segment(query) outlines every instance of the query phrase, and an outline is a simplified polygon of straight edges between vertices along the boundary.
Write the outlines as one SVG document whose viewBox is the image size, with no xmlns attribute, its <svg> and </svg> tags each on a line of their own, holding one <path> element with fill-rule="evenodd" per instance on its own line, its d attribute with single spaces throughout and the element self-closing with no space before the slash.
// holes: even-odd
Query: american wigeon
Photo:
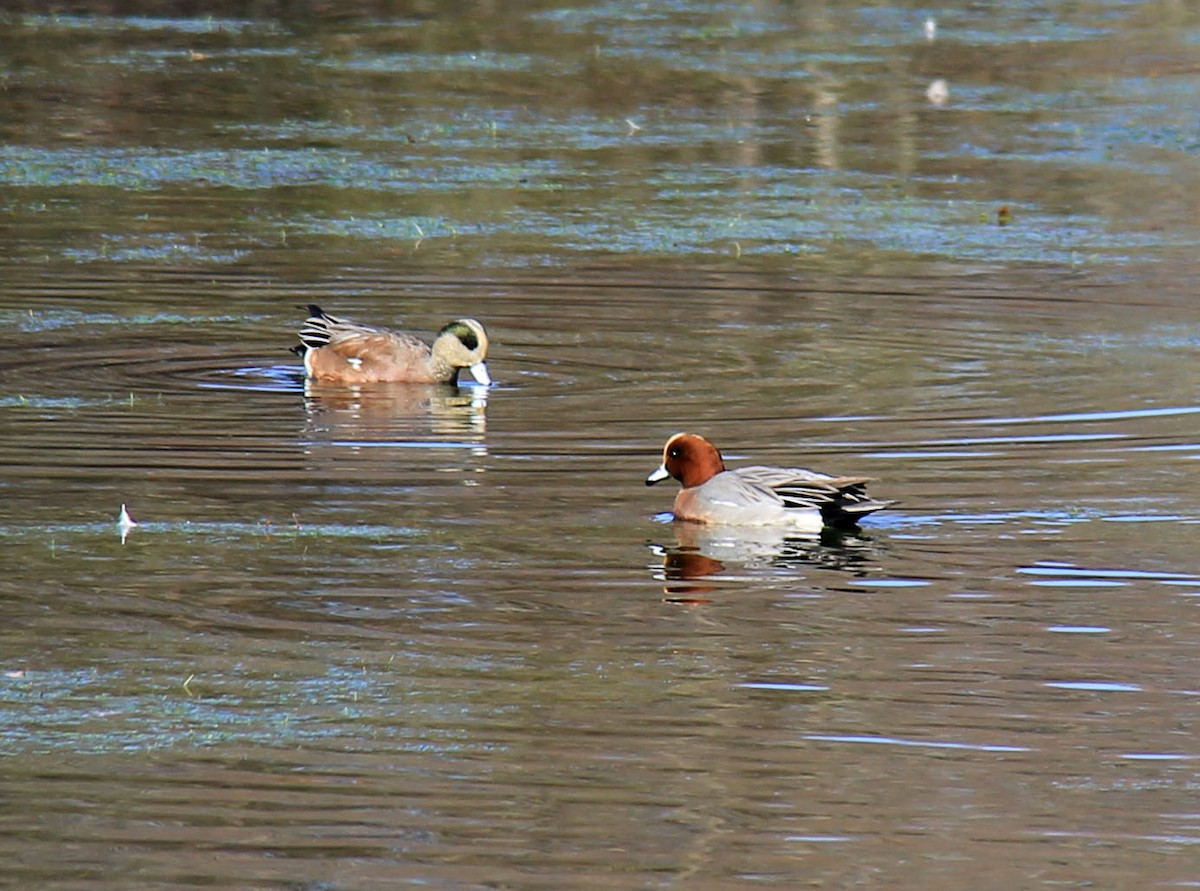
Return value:
<svg viewBox="0 0 1200 891">
<path fill-rule="evenodd" d="M 488 337 L 482 325 L 474 319 L 459 319 L 443 327 L 431 346 L 411 334 L 365 325 L 330 315 L 314 304 L 308 306 L 309 315 L 299 333 L 301 343 L 292 350 L 302 357 L 307 375 L 313 379 L 349 384 L 385 382 L 434 383 L 456 383 L 460 369 L 467 368 L 478 383 L 486 385 L 492 383 L 485 362 L 488 349 Z"/>
<path fill-rule="evenodd" d="M 646 486 L 670 477 L 677 479 L 683 487 L 675 498 L 673 512 L 676 519 L 709 524 L 749 525 L 784 525 L 799 531 L 818 532 L 824 527 L 852 527 L 864 516 L 887 506 L 890 502 L 873 501 L 865 493 L 866 477 L 837 477 L 804 469 L 761 466 L 751 466 L 728 470 L 718 449 L 705 437 L 692 433 L 680 433 L 670 438 L 663 449 L 663 464 L 646 478 Z"/>
</svg>

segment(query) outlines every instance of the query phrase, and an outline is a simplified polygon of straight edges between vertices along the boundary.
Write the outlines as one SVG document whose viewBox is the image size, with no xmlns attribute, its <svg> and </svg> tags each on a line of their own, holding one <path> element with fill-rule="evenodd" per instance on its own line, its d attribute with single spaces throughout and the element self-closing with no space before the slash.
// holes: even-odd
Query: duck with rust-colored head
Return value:
<svg viewBox="0 0 1200 891">
<path fill-rule="evenodd" d="M 720 452 L 709 440 L 695 433 L 680 433 L 670 438 L 664 448 L 662 465 L 645 479 L 648 486 L 672 476 L 681 483 L 682 489 L 676 496 L 673 508 L 675 519 L 707 524 L 754 526 L 779 525 L 800 531 L 816 533 L 825 527 L 845 528 L 855 526 L 860 518 L 891 504 L 873 500 L 866 495 L 867 477 L 838 477 L 805 469 L 764 466 L 755 466 L 727 469 Z"/>
<path fill-rule="evenodd" d="M 316 305 L 308 305 L 309 315 L 299 333 L 301 343 L 293 349 L 303 360 L 306 373 L 311 379 L 346 384 L 364 384 L 380 382 L 435 383 L 457 384 L 460 369 L 466 368 L 478 383 L 486 385 L 492 383 L 485 362 L 489 344 L 487 335 L 481 323 L 473 319 L 462 319 L 451 322 L 442 328 L 431 346 L 411 334 L 362 324 L 332 316 Z"/>
</svg>

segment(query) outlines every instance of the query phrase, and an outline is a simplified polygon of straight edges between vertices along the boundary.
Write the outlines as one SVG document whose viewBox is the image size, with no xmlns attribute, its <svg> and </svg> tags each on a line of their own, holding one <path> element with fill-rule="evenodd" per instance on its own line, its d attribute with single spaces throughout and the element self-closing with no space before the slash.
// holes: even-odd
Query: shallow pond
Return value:
<svg viewBox="0 0 1200 891">
<path fill-rule="evenodd" d="M 350 4 L 265 19 L 232 3 L 201 19 L 115 2 L 104 17 L 63 7 L 1 19 L 0 318 L 9 339 L 0 363 L 0 855 L 13 888 L 579 888 L 1196 886 L 1200 619 L 1197 240 L 1194 88 L 1200 16 L 1186 5 L 1113 2 L 946 7 L 931 29 L 923 6 L 633 2 L 598 4 Z M 794 463 L 878 478 L 871 491 L 898 503 L 840 542 L 672 524 L 673 483 L 644 487 L 668 435 L 685 428 L 711 436 L 731 464 Z M 476 315 L 489 327 L 494 387 L 312 386 L 287 351 L 308 305 L 429 335 L 454 316 Z M 118 528 L 123 503 L 139 525 Z"/>
</svg>

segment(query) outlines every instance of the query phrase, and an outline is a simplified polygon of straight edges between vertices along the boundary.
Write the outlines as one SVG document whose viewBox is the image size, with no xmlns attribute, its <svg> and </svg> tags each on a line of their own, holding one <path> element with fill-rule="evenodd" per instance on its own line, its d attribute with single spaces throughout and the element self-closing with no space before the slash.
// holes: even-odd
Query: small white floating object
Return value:
<svg viewBox="0 0 1200 891">
<path fill-rule="evenodd" d="M 923 27 L 924 34 L 927 41 L 932 42 L 936 39 L 937 27 L 936 20 L 932 17 L 930 17 L 925 20 Z"/>
<path fill-rule="evenodd" d="M 121 536 L 121 543 L 124 545 L 129 532 L 138 525 L 128 512 L 125 504 L 123 502 L 117 521 L 117 526 Z"/>
<path fill-rule="evenodd" d="M 949 88 L 946 80 L 942 79 L 936 79 L 928 85 L 926 92 L 926 96 L 929 102 L 936 106 L 941 106 L 945 104 L 949 97 Z"/>
<path fill-rule="evenodd" d="M 629 129 L 628 135 L 632 135 L 643 128 L 630 118 L 626 118 L 624 122 L 628 125 Z"/>
</svg>

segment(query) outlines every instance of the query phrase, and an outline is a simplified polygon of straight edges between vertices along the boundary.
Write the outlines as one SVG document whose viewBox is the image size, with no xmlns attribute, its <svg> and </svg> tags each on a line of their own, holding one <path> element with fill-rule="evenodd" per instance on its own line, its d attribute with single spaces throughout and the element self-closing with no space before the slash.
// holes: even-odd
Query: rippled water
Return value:
<svg viewBox="0 0 1200 891">
<path fill-rule="evenodd" d="M 12 888 L 491 888 L 1196 886 L 1200 571 L 1194 461 L 1199 456 L 1192 79 L 1200 20 L 1182 6 L 1109 3 L 948 8 L 927 40 L 924 9 L 776 4 L 395 5 L 260 20 L 233 6 L 206 19 L 32 12 L 4 19 L 4 145 L 0 150 L 0 322 L 9 339 L 0 361 L 0 853 Z M 732 464 L 795 463 L 877 477 L 871 491 L 898 503 L 839 541 L 675 525 L 668 518 L 674 483 L 644 487 L 667 436 L 684 428 L 709 434 Z M 494 386 L 341 388 L 305 383 L 289 347 L 307 304 L 428 335 L 465 313 L 488 325 Z M 948 80 L 944 105 L 925 97 L 932 78 Z M 139 525 L 118 527 L 122 503 Z"/>
</svg>

